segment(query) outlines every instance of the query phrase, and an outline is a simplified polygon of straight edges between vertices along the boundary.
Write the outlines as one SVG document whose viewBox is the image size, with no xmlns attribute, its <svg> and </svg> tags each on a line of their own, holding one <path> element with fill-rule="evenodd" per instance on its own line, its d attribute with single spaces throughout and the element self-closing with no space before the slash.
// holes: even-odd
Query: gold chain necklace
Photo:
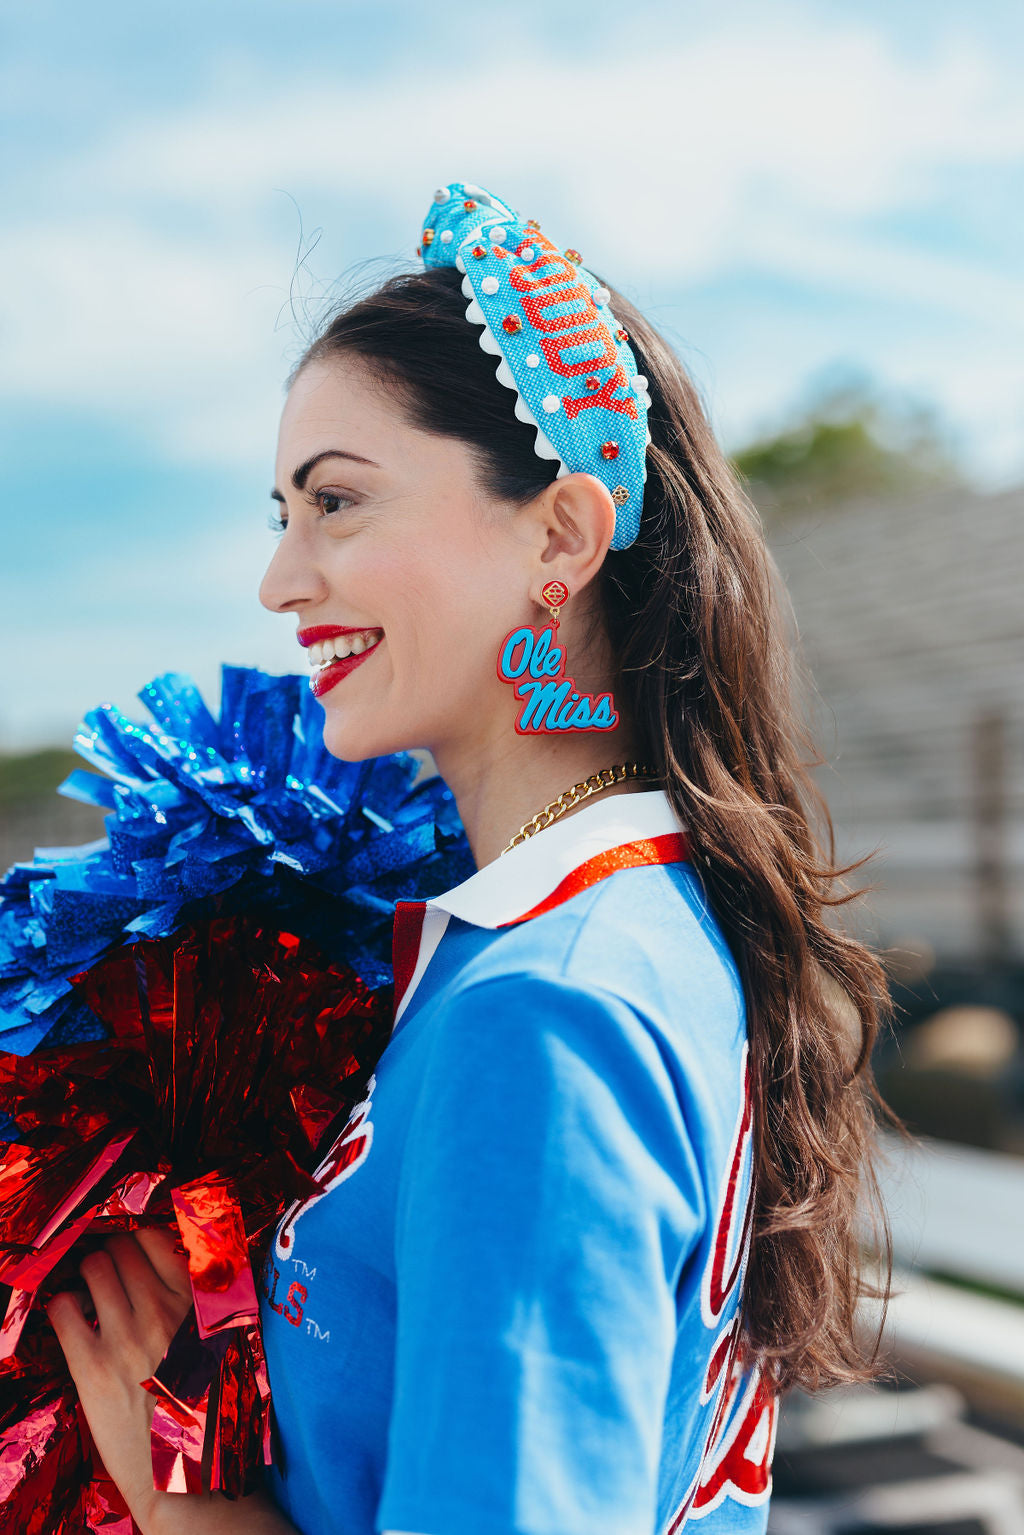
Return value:
<svg viewBox="0 0 1024 1535">
<path fill-rule="evenodd" d="M 658 777 L 651 769 L 643 765 L 635 763 L 619 764 L 600 770 L 584 780 L 571 786 L 524 824 L 501 852 L 500 857 L 537 832 L 547 827 L 565 813 L 593 795 L 616 784 L 631 780 L 652 779 Z"/>
</svg>

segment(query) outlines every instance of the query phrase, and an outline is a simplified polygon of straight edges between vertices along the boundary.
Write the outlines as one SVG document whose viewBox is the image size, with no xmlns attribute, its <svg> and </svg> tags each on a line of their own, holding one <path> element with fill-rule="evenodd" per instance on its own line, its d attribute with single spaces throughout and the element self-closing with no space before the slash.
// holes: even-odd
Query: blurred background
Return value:
<svg viewBox="0 0 1024 1535">
<path fill-rule="evenodd" d="M 699 384 L 718 434 L 750 486 L 793 600 L 840 859 L 877 855 L 854 882 L 875 885 L 846 915 L 884 953 L 899 1006 L 875 1059 L 883 1093 L 920 1139 L 882 1138 L 899 1282 L 885 1332 L 891 1373 L 875 1388 L 788 1401 L 779 1435 L 773 1531 L 1024 1532 L 1024 271 L 1024 11 L 1017 0 L 808 0 L 521 4 L 234 0 L 75 5 L 34 0 L 1 14 L 0 442 L 4 499 L 0 618 L 0 865 L 103 834 L 99 813 L 53 794 L 74 761 L 66 747 L 84 710 L 108 699 L 141 718 L 135 692 L 161 670 L 189 671 L 215 704 L 220 662 L 299 670 L 290 628 L 259 608 L 255 591 L 273 545 L 266 524 L 283 379 L 330 300 L 410 263 L 434 185 L 457 178 L 490 186 L 625 291 L 671 339 Z"/>
</svg>

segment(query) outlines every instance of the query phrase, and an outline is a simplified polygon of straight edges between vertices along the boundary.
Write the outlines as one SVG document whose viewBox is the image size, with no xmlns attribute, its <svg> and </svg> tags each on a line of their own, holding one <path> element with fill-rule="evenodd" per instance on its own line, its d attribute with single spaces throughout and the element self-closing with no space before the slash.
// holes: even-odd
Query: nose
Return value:
<svg viewBox="0 0 1024 1535">
<path fill-rule="evenodd" d="M 328 593 L 327 582 L 301 537 L 299 528 L 289 524 L 275 550 L 259 587 L 259 599 L 262 605 L 271 611 L 285 613 L 322 602 Z"/>
</svg>

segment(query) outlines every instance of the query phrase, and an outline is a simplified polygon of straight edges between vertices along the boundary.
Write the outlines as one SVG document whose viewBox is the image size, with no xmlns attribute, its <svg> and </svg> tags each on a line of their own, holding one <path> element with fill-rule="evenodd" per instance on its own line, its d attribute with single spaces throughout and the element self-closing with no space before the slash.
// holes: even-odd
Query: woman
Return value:
<svg viewBox="0 0 1024 1535">
<path fill-rule="evenodd" d="M 484 189 L 456 183 L 437 192 L 423 234 L 424 272 L 397 278 L 334 318 L 292 372 L 276 462 L 281 538 L 260 592 L 266 606 L 296 618 L 332 753 L 348 760 L 426 746 L 455 796 L 478 869 L 462 886 L 395 914 L 395 1028 L 366 1093 L 317 1174 L 318 1195 L 284 1215 L 261 1280 L 279 1459 L 265 1492 L 237 1503 L 151 1491 L 147 1395 L 135 1384 L 153 1369 L 189 1300 L 182 1261 L 156 1233 L 118 1239 L 84 1265 L 100 1324 L 94 1333 L 66 1295 L 50 1307 L 99 1450 L 144 1531 L 559 1532 L 672 1535 L 691 1519 L 712 1531 L 764 1529 L 778 1391 L 866 1377 L 872 1353 L 853 1325 L 861 1293 L 854 1219 L 873 1125 L 867 1059 L 887 986 L 877 957 L 824 919 L 840 875 L 812 830 L 804 735 L 788 695 L 789 656 L 771 559 L 677 359 L 630 304 Z"/>
</svg>

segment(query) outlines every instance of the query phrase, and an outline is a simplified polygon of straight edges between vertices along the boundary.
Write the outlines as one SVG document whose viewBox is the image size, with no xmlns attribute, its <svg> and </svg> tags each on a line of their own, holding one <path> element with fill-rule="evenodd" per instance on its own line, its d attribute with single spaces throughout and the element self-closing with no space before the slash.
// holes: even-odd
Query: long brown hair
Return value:
<svg viewBox="0 0 1024 1535">
<path fill-rule="evenodd" d="M 629 333 L 639 370 L 649 379 L 651 440 L 640 535 L 629 549 L 609 554 L 602 569 L 601 606 L 640 748 L 656 766 L 688 834 L 697 871 L 741 973 L 747 1007 L 755 1106 L 755 1217 L 744 1304 L 744 1336 L 779 1385 L 812 1388 L 871 1375 L 877 1341 L 856 1326 L 857 1302 L 876 1290 L 861 1259 L 862 1206 L 872 1205 L 886 1258 L 888 1239 L 871 1165 L 876 1097 L 869 1061 L 880 1017 L 891 1007 L 885 971 L 877 955 L 825 916 L 859 894 L 844 879 L 867 860 L 837 868 L 832 817 L 808 770 L 822 763 L 799 708 L 794 684 L 804 675 L 788 600 L 757 515 L 714 439 L 693 386 L 678 358 L 626 299 L 612 290 L 611 308 Z M 558 465 L 534 454 L 534 429 L 520 422 L 466 311 L 458 273 L 450 268 L 397 276 L 332 316 L 292 370 L 342 354 L 358 357 L 397 399 L 415 426 L 469 444 L 487 492 L 521 505 L 553 481 Z"/>
</svg>

